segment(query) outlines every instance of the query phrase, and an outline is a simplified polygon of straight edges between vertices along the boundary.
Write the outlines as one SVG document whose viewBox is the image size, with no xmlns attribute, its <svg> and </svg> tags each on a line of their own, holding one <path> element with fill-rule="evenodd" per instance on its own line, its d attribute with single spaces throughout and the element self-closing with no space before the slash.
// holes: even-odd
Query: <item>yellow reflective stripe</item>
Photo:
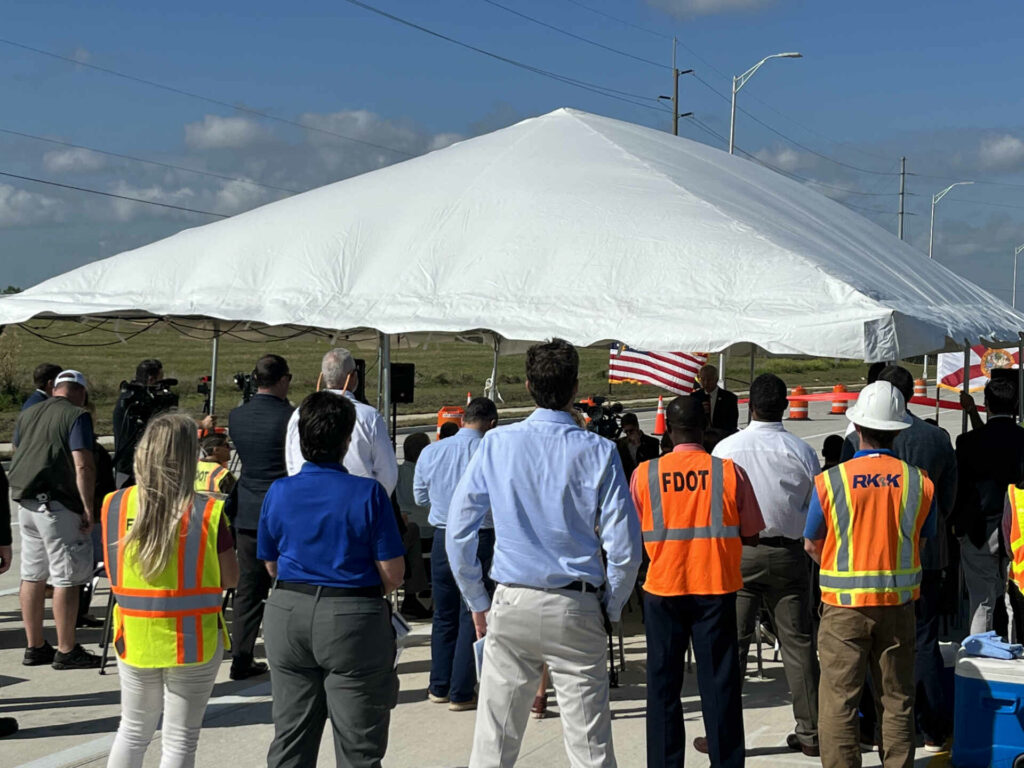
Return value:
<svg viewBox="0 0 1024 768">
<path fill-rule="evenodd" d="M 922 570 L 918 567 L 913 567 L 908 569 L 886 570 L 837 571 L 823 569 L 819 572 L 823 575 L 838 577 L 857 576 L 900 575 L 908 575 L 916 573 Z"/>
<path fill-rule="evenodd" d="M 832 594 L 862 594 L 869 593 L 873 594 L 884 593 L 894 593 L 911 592 L 916 589 L 919 589 L 919 585 L 909 587 L 864 588 L 829 588 L 822 586 L 820 591 Z"/>
<path fill-rule="evenodd" d="M 838 567 L 838 562 L 842 539 L 835 507 L 835 494 L 832 484 L 832 472 L 825 472 L 824 476 L 826 493 L 829 501 L 828 523 L 832 529 L 835 542 L 835 553 L 833 563 L 833 567 Z"/>
<path fill-rule="evenodd" d="M 847 567 L 849 568 L 852 563 L 856 562 L 854 547 L 854 515 L 852 503 L 852 488 L 845 463 L 838 465 L 843 484 L 843 490 L 846 506 L 848 510 L 848 520 L 847 529 L 845 533 L 845 538 L 847 549 Z"/>
</svg>

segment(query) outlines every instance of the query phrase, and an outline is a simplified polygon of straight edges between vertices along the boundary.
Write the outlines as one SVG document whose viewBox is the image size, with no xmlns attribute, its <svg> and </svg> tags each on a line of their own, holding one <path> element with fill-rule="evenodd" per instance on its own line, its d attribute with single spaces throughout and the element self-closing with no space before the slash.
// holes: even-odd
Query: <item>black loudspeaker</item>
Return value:
<svg viewBox="0 0 1024 768">
<path fill-rule="evenodd" d="M 391 398 L 393 403 L 406 404 L 414 402 L 415 373 L 415 363 L 391 363 Z"/>
<path fill-rule="evenodd" d="M 358 376 L 358 385 L 353 393 L 356 400 L 362 403 L 367 404 L 365 393 L 365 382 L 366 360 L 358 358 L 354 359 Z"/>
</svg>

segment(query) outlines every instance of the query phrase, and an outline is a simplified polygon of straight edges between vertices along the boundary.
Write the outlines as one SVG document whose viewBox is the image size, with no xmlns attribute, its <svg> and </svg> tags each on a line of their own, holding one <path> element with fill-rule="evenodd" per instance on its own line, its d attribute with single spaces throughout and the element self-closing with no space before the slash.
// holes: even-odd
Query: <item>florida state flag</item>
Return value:
<svg viewBox="0 0 1024 768">
<path fill-rule="evenodd" d="M 1016 368 L 1018 364 L 1018 350 L 1014 348 L 990 348 L 980 345 L 971 348 L 970 365 L 969 374 L 970 378 L 968 386 L 970 392 L 982 391 L 990 379 L 992 370 L 998 368 Z M 938 356 L 938 386 L 951 390 L 962 391 L 964 376 L 964 357 L 961 352 L 955 353 L 943 353 Z"/>
</svg>

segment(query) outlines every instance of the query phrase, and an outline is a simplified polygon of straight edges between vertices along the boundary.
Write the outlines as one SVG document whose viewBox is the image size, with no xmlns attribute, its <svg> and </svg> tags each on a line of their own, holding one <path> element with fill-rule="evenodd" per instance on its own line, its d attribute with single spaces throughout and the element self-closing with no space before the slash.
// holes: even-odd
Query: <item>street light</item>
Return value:
<svg viewBox="0 0 1024 768">
<path fill-rule="evenodd" d="M 736 95 L 762 65 L 764 65 L 769 59 L 780 58 L 802 58 L 802 54 L 797 52 L 785 52 L 766 57 L 742 74 L 738 76 L 733 76 L 729 144 L 729 153 L 734 154 L 734 140 L 736 108 Z"/>
<path fill-rule="evenodd" d="M 935 207 L 940 200 L 951 191 L 954 187 L 962 185 L 972 185 L 974 181 L 964 181 L 962 182 L 957 182 L 948 186 L 937 194 L 933 195 L 931 204 L 928 255 L 931 260 L 932 257 L 935 211 Z M 928 355 L 924 355 L 923 362 L 922 377 L 927 383 L 928 375 Z"/>
<path fill-rule="evenodd" d="M 1017 277 L 1017 263 L 1019 254 L 1024 250 L 1024 244 L 1023 244 L 1015 248 L 1014 252 L 1013 273 L 1012 305 L 1015 310 Z"/>
</svg>

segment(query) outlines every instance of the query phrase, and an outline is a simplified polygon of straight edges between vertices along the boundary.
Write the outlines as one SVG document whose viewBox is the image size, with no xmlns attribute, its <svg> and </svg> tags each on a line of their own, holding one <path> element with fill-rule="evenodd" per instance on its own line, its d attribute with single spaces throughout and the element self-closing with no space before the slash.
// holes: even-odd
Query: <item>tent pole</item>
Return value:
<svg viewBox="0 0 1024 768">
<path fill-rule="evenodd" d="M 391 364 L 391 340 L 389 334 L 380 334 L 380 372 L 378 396 L 379 409 L 386 421 L 390 421 L 391 403 L 391 378 L 390 374 Z"/>
<path fill-rule="evenodd" d="M 962 392 L 969 395 L 970 377 L 970 363 L 971 349 L 970 342 L 965 339 L 964 355 Z M 961 434 L 966 433 L 968 424 L 968 414 L 966 410 L 962 410 L 962 429 Z"/>
<path fill-rule="evenodd" d="M 501 342 L 499 336 L 492 336 L 493 348 L 493 353 L 492 370 L 488 388 L 487 389 L 486 396 L 497 404 L 498 398 L 497 378 L 498 374 L 498 362 Z"/>
<path fill-rule="evenodd" d="M 215 414 L 218 359 L 219 345 L 219 336 L 215 325 L 212 341 L 211 372 L 210 375 L 208 404 L 209 402 L 209 414 Z"/>
<path fill-rule="evenodd" d="M 724 352 L 719 354 L 719 379 L 718 386 L 726 390 L 726 374 L 725 369 L 726 357 Z"/>
</svg>

